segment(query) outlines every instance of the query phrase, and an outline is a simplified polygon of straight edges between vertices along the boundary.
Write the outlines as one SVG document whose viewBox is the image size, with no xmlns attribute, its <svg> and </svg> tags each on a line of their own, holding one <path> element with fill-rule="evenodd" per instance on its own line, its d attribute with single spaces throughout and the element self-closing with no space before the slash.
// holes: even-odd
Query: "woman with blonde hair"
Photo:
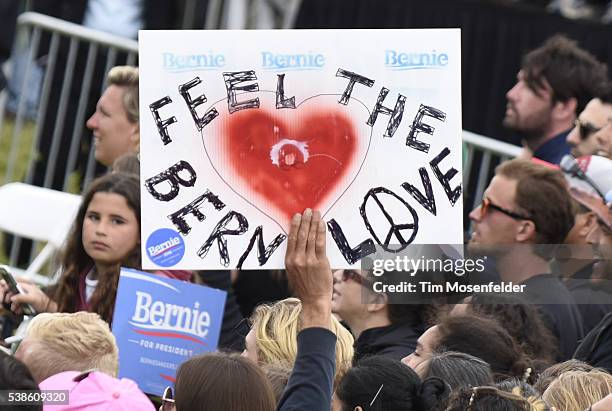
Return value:
<svg viewBox="0 0 612 411">
<path fill-rule="evenodd" d="M 569 371 L 562 374 L 552 382 L 543 394 L 542 397 L 549 405 L 555 407 L 556 410 L 571 411 L 582 411 L 589 408 L 593 404 L 604 398 L 612 392 L 612 376 L 603 370 L 595 369 L 587 372 L 583 371 Z"/>
<path fill-rule="evenodd" d="M 297 355 L 297 335 L 301 329 L 300 316 L 302 306 L 300 301 L 296 298 L 288 298 L 272 304 L 264 304 L 257 307 L 251 318 L 252 327 L 246 338 L 246 347 L 242 355 L 261 365 L 284 363 L 293 364 Z M 340 324 L 338 320 L 332 316 L 331 331 L 337 336 L 336 351 L 336 370 L 335 381 L 338 382 L 345 372 L 350 368 L 354 352 L 353 347 L 354 340 L 350 332 Z"/>
</svg>

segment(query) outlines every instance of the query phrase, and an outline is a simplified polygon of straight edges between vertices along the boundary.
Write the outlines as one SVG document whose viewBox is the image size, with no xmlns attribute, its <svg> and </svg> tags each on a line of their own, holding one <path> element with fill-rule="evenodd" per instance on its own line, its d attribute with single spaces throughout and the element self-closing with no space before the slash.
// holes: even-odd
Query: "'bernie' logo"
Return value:
<svg viewBox="0 0 612 411">
<path fill-rule="evenodd" d="M 148 247 L 147 250 L 150 256 L 151 257 L 155 257 L 162 254 L 171 249 L 181 244 L 179 237 L 172 237 L 164 242 L 160 244 L 153 246 Z"/>
<path fill-rule="evenodd" d="M 211 320 L 209 313 L 206 311 L 200 311 L 200 306 L 198 302 L 195 303 L 193 308 L 163 302 L 154 300 L 151 294 L 140 291 L 136 292 L 137 300 L 134 312 L 129 324 L 141 330 L 135 331 L 141 334 L 148 335 L 174 338 L 187 339 L 200 344 L 207 345 L 202 339 L 206 338 Z"/>
<path fill-rule="evenodd" d="M 225 56 L 222 54 L 218 54 L 210 51 L 206 54 L 188 55 L 179 55 L 169 52 L 162 53 L 163 63 L 163 68 L 168 71 L 174 72 L 198 70 L 214 70 L 219 68 L 225 66 Z"/>
<path fill-rule="evenodd" d="M 439 53 L 434 50 L 427 53 L 422 52 L 414 53 L 416 52 L 407 53 L 394 50 L 385 50 L 385 67 L 395 70 L 406 70 L 429 69 L 440 69 L 444 68 L 448 65 L 449 59 L 448 54 L 444 53 Z"/>
<path fill-rule="evenodd" d="M 261 53 L 262 61 L 262 67 L 265 69 L 276 70 L 274 69 L 307 70 L 317 70 L 323 68 L 325 65 L 325 59 L 324 55 L 310 52 L 305 54 L 278 54 L 265 51 Z"/>
</svg>

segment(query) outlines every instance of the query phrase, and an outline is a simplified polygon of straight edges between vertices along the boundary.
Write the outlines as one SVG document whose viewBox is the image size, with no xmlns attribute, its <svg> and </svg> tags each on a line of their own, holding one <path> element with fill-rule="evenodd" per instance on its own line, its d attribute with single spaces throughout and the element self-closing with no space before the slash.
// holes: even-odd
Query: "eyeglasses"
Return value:
<svg viewBox="0 0 612 411">
<path fill-rule="evenodd" d="M 171 386 L 167 386 L 164 391 L 161 399 L 162 401 L 161 411 L 173 411 L 175 402 L 173 394 L 173 390 Z"/>
<path fill-rule="evenodd" d="M 501 207 L 491 202 L 491 200 L 485 197 L 482 201 L 480 207 L 481 208 L 480 212 L 483 219 L 488 213 L 490 208 L 491 209 L 498 211 L 516 220 L 532 220 L 532 217 L 522 215 L 511 211 Z"/>
<path fill-rule="evenodd" d="M 479 387 L 472 387 L 471 394 L 468 405 L 465 410 L 469 411 L 472 409 L 474 402 L 481 398 L 488 396 L 494 396 L 520 404 L 519 408 L 534 411 L 543 410 L 547 410 L 548 406 L 542 398 L 525 393 L 523 389 L 519 386 L 515 386 L 510 392 L 504 391 L 492 386 L 481 386 Z"/>
<path fill-rule="evenodd" d="M 345 282 L 349 280 L 353 281 L 363 286 L 368 286 L 370 285 L 368 279 L 367 279 L 354 270 L 343 270 L 342 277 L 342 281 Z"/>
<path fill-rule="evenodd" d="M 574 122 L 575 127 L 577 127 L 579 134 L 581 140 L 586 140 L 591 135 L 601 130 L 603 128 L 601 127 L 597 127 L 592 124 L 587 122 L 583 122 L 583 121 L 577 118 Z"/>
<path fill-rule="evenodd" d="M 495 387 L 489 386 L 483 386 L 479 387 L 473 387 L 472 391 L 466 411 L 470 411 L 472 408 L 475 401 L 479 398 L 486 396 L 495 396 L 499 397 L 524 404 L 527 409 L 531 409 L 529 401 L 523 397 L 517 394 L 503 391 Z"/>
</svg>

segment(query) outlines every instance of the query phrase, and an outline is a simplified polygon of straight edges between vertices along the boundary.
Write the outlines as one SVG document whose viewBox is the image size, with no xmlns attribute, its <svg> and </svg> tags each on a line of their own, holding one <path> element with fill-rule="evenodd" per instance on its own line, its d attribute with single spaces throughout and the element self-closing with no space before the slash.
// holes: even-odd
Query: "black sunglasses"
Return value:
<svg viewBox="0 0 612 411">
<path fill-rule="evenodd" d="M 599 127 L 599 128 L 590 123 L 586 122 L 583 121 L 578 118 L 574 121 L 574 125 L 578 128 L 579 135 L 581 140 L 585 140 L 589 138 L 589 136 L 601 130 L 603 128 Z"/>
<path fill-rule="evenodd" d="M 348 270 L 344 269 L 342 275 L 342 281 L 345 282 L 349 280 L 353 281 L 363 286 L 369 287 L 370 285 L 370 281 L 366 278 L 358 273 L 357 271 L 348 269 Z"/>
<path fill-rule="evenodd" d="M 482 201 L 480 206 L 481 208 L 480 212 L 483 219 L 488 213 L 490 209 L 498 211 L 516 220 L 532 220 L 532 218 L 528 216 L 522 215 L 506 209 L 491 202 L 491 200 L 485 197 Z"/>
</svg>

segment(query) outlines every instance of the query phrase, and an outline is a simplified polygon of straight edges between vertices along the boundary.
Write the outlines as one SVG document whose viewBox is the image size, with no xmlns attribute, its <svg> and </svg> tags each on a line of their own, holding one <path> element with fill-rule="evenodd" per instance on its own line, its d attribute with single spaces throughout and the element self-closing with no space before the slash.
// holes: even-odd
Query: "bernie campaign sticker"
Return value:
<svg viewBox="0 0 612 411">
<path fill-rule="evenodd" d="M 174 230 L 167 228 L 155 230 L 149 237 L 146 244 L 146 253 L 151 261 L 161 267 L 170 267 L 176 265 L 183 257 L 185 253 L 185 244 L 179 233 Z"/>
</svg>

